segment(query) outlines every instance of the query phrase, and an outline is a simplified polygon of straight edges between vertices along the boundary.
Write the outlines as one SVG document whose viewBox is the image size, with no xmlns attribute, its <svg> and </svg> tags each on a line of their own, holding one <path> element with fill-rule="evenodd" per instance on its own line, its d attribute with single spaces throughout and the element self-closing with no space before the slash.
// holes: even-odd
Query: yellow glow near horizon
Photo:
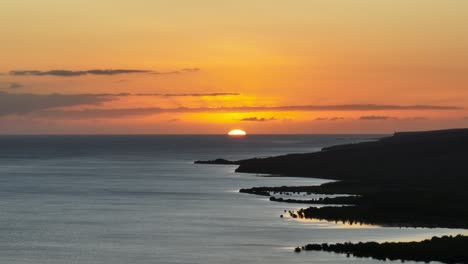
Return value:
<svg viewBox="0 0 468 264">
<path fill-rule="evenodd" d="M 228 132 L 229 137 L 230 136 L 245 136 L 247 133 L 244 131 L 240 129 L 235 129 Z"/>
</svg>

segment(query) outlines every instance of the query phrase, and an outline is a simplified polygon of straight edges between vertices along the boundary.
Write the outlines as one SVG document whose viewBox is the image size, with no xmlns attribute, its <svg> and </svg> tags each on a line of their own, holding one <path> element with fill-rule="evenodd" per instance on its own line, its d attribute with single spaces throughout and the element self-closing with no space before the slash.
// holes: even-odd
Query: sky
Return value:
<svg viewBox="0 0 468 264">
<path fill-rule="evenodd" d="M 239 127 L 250 134 L 319 133 L 390 133 L 397 131 L 440 129 L 468 126 L 468 1 L 462 0 L 353 0 L 247 0 L 232 1 L 222 0 L 99 0 L 1 0 L 0 8 L 0 134 L 222 134 Z"/>
</svg>

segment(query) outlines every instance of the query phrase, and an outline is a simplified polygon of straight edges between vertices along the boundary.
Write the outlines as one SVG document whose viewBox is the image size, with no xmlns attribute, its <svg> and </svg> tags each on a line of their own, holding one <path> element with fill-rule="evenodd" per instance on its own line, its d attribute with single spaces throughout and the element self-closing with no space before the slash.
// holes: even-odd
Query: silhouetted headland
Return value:
<svg viewBox="0 0 468 264">
<path fill-rule="evenodd" d="M 307 204 L 332 204 L 336 206 L 311 207 L 288 212 L 292 218 L 316 219 L 353 224 L 370 224 L 386 226 L 413 227 L 423 227 L 468 228 L 468 129 L 451 129 L 425 132 L 401 132 L 375 141 L 327 147 L 318 152 L 303 154 L 292 154 L 266 158 L 258 158 L 236 161 L 216 160 L 208 164 L 239 164 L 236 172 L 330 179 L 335 181 L 316 186 L 257 187 L 239 190 L 240 192 L 266 196 L 270 196 L 270 201 Z M 324 250 L 380 259 L 398 259 L 405 260 L 438 261 L 449 263 L 468 263 L 466 251 L 468 244 L 467 236 L 435 238 L 417 243 L 369 243 L 327 245 L 327 244 L 305 246 L 304 250 Z M 343 196 L 306 200 L 276 196 L 306 196 L 311 194 L 339 194 L 348 196 Z M 295 250 L 300 252 L 301 248 Z"/>
<path fill-rule="evenodd" d="M 265 158 L 258 158 L 236 161 L 227 164 L 239 164 L 236 172 L 271 174 L 285 176 L 296 176 L 331 179 L 336 181 L 319 186 L 271 187 L 260 187 L 239 190 L 243 192 L 268 196 L 272 193 L 301 192 L 319 194 L 349 194 L 359 196 L 351 199 L 356 206 L 309 208 L 300 210 L 299 217 L 338 221 L 397 226 L 468 228 L 468 211 L 465 206 L 468 202 L 468 140 L 468 129 L 452 129 L 446 130 L 419 132 L 402 132 L 375 141 L 328 147 L 314 153 L 294 154 Z M 349 204 L 350 198 L 328 199 L 324 204 Z M 296 202 L 292 199 L 283 199 L 282 202 Z M 273 198 L 274 201 L 282 201 L 277 198 Z"/>
<path fill-rule="evenodd" d="M 236 172 L 275 174 L 287 176 L 300 176 L 351 181 L 368 181 L 388 184 L 395 181 L 408 181 L 412 183 L 433 184 L 433 181 L 446 180 L 458 180 L 462 179 L 466 182 L 465 172 L 468 167 L 468 129 L 455 129 L 451 130 L 420 132 L 412 132 L 396 133 L 392 136 L 375 141 L 328 147 L 319 152 L 304 154 L 293 154 L 267 158 L 258 158 L 236 161 L 240 165 Z"/>
</svg>

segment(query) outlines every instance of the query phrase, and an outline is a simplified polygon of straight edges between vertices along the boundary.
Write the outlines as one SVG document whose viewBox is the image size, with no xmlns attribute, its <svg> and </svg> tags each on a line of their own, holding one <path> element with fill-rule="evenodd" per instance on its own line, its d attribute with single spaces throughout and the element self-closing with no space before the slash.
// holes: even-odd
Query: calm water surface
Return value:
<svg viewBox="0 0 468 264">
<path fill-rule="evenodd" d="M 309 185 L 325 183 L 319 179 L 261 177 L 255 175 L 234 173 L 235 166 L 194 165 L 193 160 L 219 158 L 238 159 L 260 156 L 316 151 L 325 146 L 373 139 L 379 136 L 355 135 L 268 136 L 264 135 L 236 139 L 223 136 L 0 136 L 0 263 L 106 263 L 110 264 L 129 263 L 369 263 L 381 263 L 375 260 L 351 258 L 342 255 L 315 252 L 296 254 L 291 251 L 293 247 L 315 242 L 365 241 L 369 240 L 386 241 L 423 239 L 435 235 L 466 233 L 460 230 L 438 229 L 411 229 L 344 226 L 326 222 L 299 221 L 278 217 L 284 210 L 299 209 L 301 205 L 274 203 L 262 197 L 237 193 L 238 189 L 256 186 Z"/>
</svg>

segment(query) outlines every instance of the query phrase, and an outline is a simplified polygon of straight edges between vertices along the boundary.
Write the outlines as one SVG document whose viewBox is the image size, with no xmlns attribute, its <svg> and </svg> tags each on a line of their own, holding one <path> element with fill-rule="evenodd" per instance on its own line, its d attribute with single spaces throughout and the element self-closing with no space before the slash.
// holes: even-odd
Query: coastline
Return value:
<svg viewBox="0 0 468 264">
<path fill-rule="evenodd" d="M 405 133 L 396 133 L 392 136 L 380 139 L 376 141 L 327 147 L 318 152 L 302 154 L 293 154 L 267 158 L 258 158 L 235 161 L 219 159 L 212 161 L 198 161 L 199 164 L 239 165 L 235 172 L 269 174 L 290 177 L 309 177 L 336 180 L 319 186 L 252 187 L 248 189 L 241 189 L 240 192 L 271 197 L 269 201 L 305 204 L 319 204 L 325 206 L 304 208 L 290 213 L 292 218 L 313 219 L 351 223 L 398 227 L 455 228 L 468 229 L 468 213 L 465 206 L 468 202 L 468 195 L 465 191 L 468 187 L 468 178 L 463 175 L 468 154 L 468 129 L 449 130 Z M 352 195 L 324 199 L 312 200 L 277 198 L 277 194 L 290 196 L 295 193 L 314 194 L 341 194 Z M 468 239 L 461 239 L 456 242 L 461 243 L 468 248 Z M 444 237 L 444 239 L 451 241 L 454 237 Z M 464 256 L 464 261 L 468 261 L 468 256 Z M 404 243 L 398 246 L 405 248 Z M 431 243 L 423 244 L 430 247 Z"/>
<path fill-rule="evenodd" d="M 468 242 L 468 236 L 463 236 L 459 235 L 455 236 L 432 237 L 432 238 L 417 242 L 391 242 L 379 243 L 373 242 L 345 243 L 329 244 L 325 243 L 321 244 L 309 244 L 302 247 L 298 247 L 293 250 L 297 253 L 304 251 L 321 251 L 339 253 L 359 258 L 371 258 L 383 261 L 389 260 L 394 261 L 398 260 L 403 261 L 417 261 L 427 263 L 433 261 L 438 261 L 444 263 L 465 263 L 468 257 L 468 253 L 465 248 Z"/>
</svg>

